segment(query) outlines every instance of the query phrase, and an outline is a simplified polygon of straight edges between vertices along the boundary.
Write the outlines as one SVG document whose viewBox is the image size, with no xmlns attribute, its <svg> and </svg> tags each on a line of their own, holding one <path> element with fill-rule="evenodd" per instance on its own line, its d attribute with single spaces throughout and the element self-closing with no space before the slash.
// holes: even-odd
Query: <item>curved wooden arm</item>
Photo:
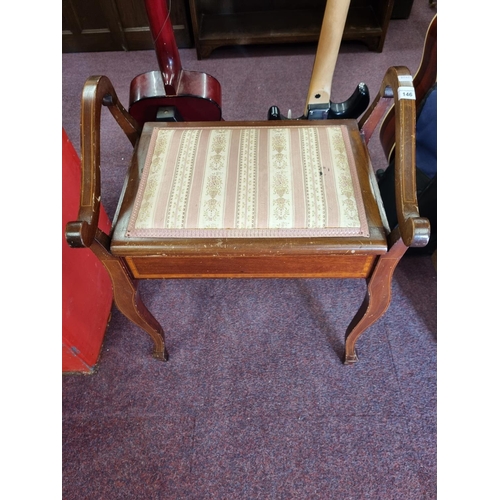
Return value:
<svg viewBox="0 0 500 500">
<path fill-rule="evenodd" d="M 393 242 L 401 237 L 406 246 L 425 246 L 428 242 L 430 235 L 430 224 L 428 219 L 420 217 L 416 192 L 416 147 L 415 143 L 416 135 L 416 116 L 415 95 L 410 72 L 406 67 L 399 66 L 388 68 L 379 91 L 372 104 L 360 121 L 359 124 L 367 142 L 377 125 L 383 117 L 389 106 L 393 104 L 395 127 L 395 197 L 398 225 L 388 239 Z M 404 87 L 412 89 L 413 98 L 406 98 L 403 92 Z M 402 95 L 398 94 L 401 89 Z"/>
<path fill-rule="evenodd" d="M 130 141 L 134 146 L 140 135 L 140 127 L 132 116 L 123 108 L 109 79 L 104 76 L 93 76 L 86 80 L 82 94 L 80 131 L 81 139 L 81 183 L 80 206 L 77 221 L 69 222 L 66 226 L 66 240 L 71 247 L 89 247 L 94 240 L 98 225 L 101 195 L 100 190 L 100 129 L 101 109 L 102 105 L 106 105 Z"/>
<path fill-rule="evenodd" d="M 415 99 L 405 98 L 403 88 L 413 86 L 406 81 L 402 81 L 402 77 L 411 77 L 409 70 L 404 67 L 391 67 L 386 73 L 382 84 L 381 93 L 388 85 L 392 88 L 394 96 L 395 128 L 395 195 L 398 224 L 398 230 L 405 245 L 417 247 L 425 246 L 428 242 L 430 235 L 430 224 L 427 218 L 420 217 L 416 191 L 416 112 Z"/>
<path fill-rule="evenodd" d="M 437 13 L 430 23 L 427 30 L 420 64 L 415 74 L 413 83 L 415 88 L 416 98 L 416 106 L 419 110 L 422 101 L 425 97 L 430 89 L 437 81 Z M 394 110 L 390 109 L 380 127 L 380 139 L 383 151 L 387 159 L 390 160 L 393 153 L 394 145 Z"/>
</svg>

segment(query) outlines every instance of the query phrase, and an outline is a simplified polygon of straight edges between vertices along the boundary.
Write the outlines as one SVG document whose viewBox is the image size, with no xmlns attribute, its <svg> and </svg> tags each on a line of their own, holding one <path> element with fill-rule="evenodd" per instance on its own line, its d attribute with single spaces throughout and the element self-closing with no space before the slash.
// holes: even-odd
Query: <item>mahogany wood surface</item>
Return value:
<svg viewBox="0 0 500 500">
<path fill-rule="evenodd" d="M 369 274 L 376 259 L 375 255 L 334 255 L 320 256 L 308 254 L 306 255 L 280 255 L 248 256 L 244 255 L 236 257 L 230 256 L 191 256 L 187 257 L 169 256 L 125 257 L 128 264 L 135 278 L 286 278 L 366 278 Z"/>
<path fill-rule="evenodd" d="M 93 76 L 88 79 L 82 92 L 81 115 L 80 129 L 82 174 L 80 204 L 78 216 L 78 221 L 68 223 L 66 231 L 68 243 L 74 247 L 89 247 L 92 243 L 96 232 L 99 219 L 99 211 L 101 195 L 100 184 L 100 123 L 102 106 L 106 105 L 132 144 L 135 144 L 140 136 L 140 127 L 133 117 L 128 114 L 121 104 L 111 83 L 106 76 Z"/>
<path fill-rule="evenodd" d="M 377 100 L 387 95 L 386 87 L 390 87 L 394 96 L 396 137 L 396 191 L 398 226 L 390 234 L 384 223 L 385 218 L 364 139 L 355 120 L 336 120 L 335 124 L 344 124 L 348 128 L 369 227 L 369 236 L 364 238 L 309 238 L 171 239 L 127 238 L 125 232 L 137 191 L 153 126 L 171 127 L 188 126 L 197 128 L 212 126 L 207 121 L 190 124 L 162 123 L 146 123 L 139 138 L 140 127 L 118 101 L 107 77 L 90 77 L 83 90 L 81 127 L 83 168 L 81 204 L 78 221 L 68 223 L 66 233 L 67 241 L 71 246 L 90 247 L 108 270 L 113 283 L 115 303 L 121 312 L 150 335 L 154 344 L 154 355 L 160 359 L 166 359 L 163 330 L 141 301 L 137 292 L 136 279 L 153 278 L 284 277 L 365 277 L 367 281 L 367 297 L 346 332 L 346 365 L 356 361 L 355 343 L 361 334 L 383 314 L 389 305 L 392 274 L 399 260 L 409 246 L 422 246 L 427 243 L 430 231 L 428 221 L 419 216 L 415 190 L 415 100 L 398 97 L 398 87 L 408 85 L 399 79 L 409 75 L 408 68 L 392 67 L 386 73 Z M 131 163 L 113 225 L 111 238 L 100 231 L 95 222 L 100 206 L 100 151 L 100 104 L 107 105 L 121 127 L 135 146 Z M 235 125 L 252 127 L 269 126 L 269 122 L 214 122 L 218 127 Z M 293 127 L 304 125 L 298 121 L 273 122 L 273 126 Z M 329 121 L 315 122 L 315 126 L 329 126 Z M 366 116 L 362 123 L 370 123 Z"/>
<path fill-rule="evenodd" d="M 389 307 L 391 298 L 391 286 L 392 276 L 397 264 L 406 251 L 407 248 L 402 239 L 398 239 L 386 254 L 380 256 L 377 264 L 372 274 L 367 281 L 367 291 L 363 302 L 360 308 L 349 325 L 346 332 L 345 355 L 345 364 L 352 364 L 358 361 L 358 359 L 355 348 L 356 341 L 363 332 L 383 315 Z"/>
<path fill-rule="evenodd" d="M 145 123 L 139 143 L 135 150 L 121 201 L 117 210 L 118 215 L 111 246 L 114 255 L 133 257 L 156 256 L 205 258 L 209 260 L 215 257 L 237 257 L 242 266 L 245 258 L 259 258 L 261 262 L 260 274 L 272 273 L 275 257 L 307 255 L 313 254 L 317 257 L 330 257 L 334 254 L 347 254 L 376 255 L 387 251 L 386 234 L 370 179 L 370 166 L 367 149 L 363 142 L 355 120 L 335 120 L 336 125 L 346 125 L 349 129 L 353 154 L 357 161 L 356 166 L 370 233 L 368 238 L 351 237 L 333 238 L 266 238 L 244 239 L 240 238 L 214 239 L 173 239 L 131 238 L 126 236 L 127 227 L 139 185 L 140 177 L 154 127 L 170 128 L 185 127 L 183 123 Z M 301 275 L 313 275 L 325 273 L 324 265 L 317 259 L 309 259 L 307 266 L 302 269 Z M 228 127 L 236 125 L 252 127 L 268 127 L 271 122 L 230 122 L 216 123 L 217 127 Z M 299 127 L 305 124 L 300 121 L 273 122 L 273 127 Z M 215 123 L 201 122 L 189 125 L 196 128 L 213 127 Z M 327 121 L 315 122 L 316 127 L 326 127 L 330 125 Z M 183 274 L 191 274 L 190 268 L 187 264 Z M 332 275 L 338 275 L 339 271 L 331 268 Z M 250 268 L 244 271 L 251 275 Z M 317 264 L 320 269 L 314 269 Z M 177 268 L 177 273 L 182 272 Z"/>
<path fill-rule="evenodd" d="M 94 240 L 90 247 L 94 254 L 99 258 L 111 277 L 114 295 L 115 306 L 129 319 L 149 334 L 154 344 L 153 356 L 160 360 L 168 360 L 168 353 L 165 348 L 163 329 L 145 306 L 140 297 L 137 287 L 137 282 L 133 279 L 129 270 L 124 260 L 112 255 L 109 250 L 109 236 L 98 229 Z"/>
<path fill-rule="evenodd" d="M 425 246 L 428 242 L 430 231 L 429 220 L 419 217 L 416 189 L 416 180 L 415 161 L 416 155 L 415 136 L 416 122 L 415 99 L 398 98 L 397 88 L 407 85 L 399 79 L 412 76 L 406 67 L 392 67 L 387 70 L 378 93 L 371 105 L 359 122 L 363 136 L 366 129 L 366 134 L 369 140 L 374 130 L 374 123 L 371 119 L 372 114 L 381 117 L 388 106 L 389 99 L 394 101 L 394 120 L 395 142 L 394 146 L 395 166 L 395 197 L 398 222 L 398 230 L 407 246 Z"/>
<path fill-rule="evenodd" d="M 414 78 L 413 83 L 416 95 L 416 109 L 419 109 L 421 102 L 431 88 L 437 81 L 437 14 L 432 20 L 427 31 L 421 61 Z M 396 131 L 394 107 L 391 107 L 380 127 L 380 140 L 386 158 L 390 160 L 392 156 L 395 144 L 395 135 Z"/>
</svg>

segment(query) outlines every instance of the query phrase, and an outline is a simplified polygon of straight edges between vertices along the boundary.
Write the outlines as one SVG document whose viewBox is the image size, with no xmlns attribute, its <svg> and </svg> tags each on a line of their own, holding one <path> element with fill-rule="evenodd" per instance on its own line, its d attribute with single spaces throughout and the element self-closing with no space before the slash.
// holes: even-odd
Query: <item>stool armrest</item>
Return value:
<svg viewBox="0 0 500 500">
<path fill-rule="evenodd" d="M 104 76 L 93 76 L 87 79 L 82 93 L 80 130 L 81 142 L 81 187 L 79 212 L 77 221 L 69 222 L 66 227 L 66 240 L 71 247 L 89 247 L 94 240 L 98 225 L 101 195 L 100 176 L 100 133 L 101 109 L 103 105 L 107 107 L 132 144 L 135 145 L 140 136 L 141 128 L 135 120 L 125 109 L 120 102 L 109 79 Z"/>
<path fill-rule="evenodd" d="M 430 224 L 427 218 L 420 217 L 416 191 L 416 111 L 415 100 L 400 94 L 398 90 L 404 88 L 412 87 L 411 75 L 407 67 L 395 66 L 387 70 L 378 94 L 370 107 L 359 122 L 360 128 L 367 141 L 386 112 L 393 99 L 394 103 L 395 127 L 395 147 L 394 151 L 395 165 L 395 195 L 398 224 L 398 231 L 390 237 L 391 242 L 396 235 L 400 235 L 405 245 L 417 247 L 425 246 L 428 242 L 430 235 Z"/>
</svg>

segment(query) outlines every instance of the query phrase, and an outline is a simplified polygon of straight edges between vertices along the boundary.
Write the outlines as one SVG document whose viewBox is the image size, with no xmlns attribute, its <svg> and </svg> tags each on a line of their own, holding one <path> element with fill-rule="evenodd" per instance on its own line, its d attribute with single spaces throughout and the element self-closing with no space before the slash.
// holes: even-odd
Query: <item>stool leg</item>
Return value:
<svg viewBox="0 0 500 500">
<path fill-rule="evenodd" d="M 391 247 L 388 253 L 381 256 L 378 261 L 371 275 L 367 281 L 367 291 L 363 303 L 348 327 L 346 332 L 344 364 L 349 365 L 356 363 L 358 359 L 355 348 L 356 342 L 361 334 L 384 314 L 390 305 L 392 276 L 397 264 L 407 249 L 402 240 L 400 239 Z"/>
<path fill-rule="evenodd" d="M 127 267 L 121 258 L 113 256 L 108 250 L 109 246 L 107 239 L 107 235 L 98 230 L 96 237 L 90 248 L 95 253 L 107 270 L 111 279 L 113 288 L 114 300 L 117 307 L 126 317 L 145 331 L 150 335 L 154 343 L 154 349 L 153 354 L 154 358 L 166 361 L 168 358 L 168 353 L 165 348 L 163 329 L 144 304 L 138 293 L 137 282 L 132 277 Z"/>
</svg>

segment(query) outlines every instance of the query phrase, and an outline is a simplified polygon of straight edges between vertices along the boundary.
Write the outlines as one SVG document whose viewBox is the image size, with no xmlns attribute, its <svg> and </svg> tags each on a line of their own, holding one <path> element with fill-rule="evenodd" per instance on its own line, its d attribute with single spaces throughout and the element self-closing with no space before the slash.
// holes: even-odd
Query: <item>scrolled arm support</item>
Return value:
<svg viewBox="0 0 500 500">
<path fill-rule="evenodd" d="M 404 78 L 412 76 L 406 67 L 392 67 L 387 71 L 382 84 L 391 87 L 394 95 L 395 125 L 395 188 L 397 219 L 402 240 L 406 246 L 422 247 L 428 243 L 430 235 L 430 224 L 427 218 L 420 217 L 416 189 L 416 112 L 415 99 L 405 98 L 403 88 L 409 86 L 408 81 Z"/>
<path fill-rule="evenodd" d="M 81 188 L 79 212 L 77 221 L 69 222 L 66 227 L 66 240 L 71 247 L 89 247 L 92 243 L 96 234 L 99 218 L 101 194 L 100 187 L 100 132 L 101 110 L 103 105 L 107 107 L 130 141 L 134 146 L 140 135 L 140 126 L 130 114 L 123 108 L 109 79 L 104 76 L 93 76 L 87 79 L 82 93 L 80 130 L 81 144 Z"/>
<path fill-rule="evenodd" d="M 421 247 L 428 243 L 430 235 L 430 224 L 427 218 L 420 217 L 416 191 L 416 141 L 416 111 L 415 100 L 404 95 L 403 88 L 412 86 L 411 74 L 407 68 L 402 66 L 388 68 L 379 91 L 371 106 L 359 122 L 362 131 L 370 136 L 374 129 L 374 116 L 377 122 L 387 110 L 389 102 L 393 99 L 395 120 L 395 148 L 394 152 L 395 166 L 395 195 L 398 224 L 397 231 L 391 235 L 390 242 L 400 236 L 406 246 Z"/>
<path fill-rule="evenodd" d="M 87 222 L 83 221 L 75 221 L 67 223 L 65 232 L 66 240 L 69 246 L 73 248 L 86 248 L 90 246 L 94 238 L 96 232 L 97 226 L 95 229 L 88 224 Z"/>
</svg>

